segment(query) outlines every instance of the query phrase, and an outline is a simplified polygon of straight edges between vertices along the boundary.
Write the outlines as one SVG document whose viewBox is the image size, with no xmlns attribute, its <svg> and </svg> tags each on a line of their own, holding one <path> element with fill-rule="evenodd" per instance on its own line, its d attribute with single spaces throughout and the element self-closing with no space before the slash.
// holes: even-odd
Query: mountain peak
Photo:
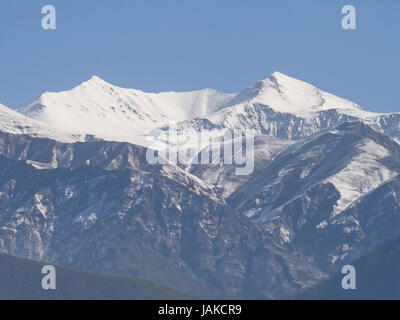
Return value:
<svg viewBox="0 0 400 320">
<path fill-rule="evenodd" d="M 136 138 L 156 128 L 164 126 L 168 123 L 206 115 L 214 111 L 221 105 L 225 104 L 233 98 L 234 94 L 224 94 L 211 89 L 207 89 L 188 92 L 171 92 L 147 93 L 140 90 L 123 88 L 111 84 L 94 75 L 71 90 L 58 92 L 46 92 L 26 107 L 20 109 L 19 112 L 29 117 L 62 129 L 67 132 L 93 134 L 108 140 L 120 140 L 144 143 L 142 138 Z"/>
<path fill-rule="evenodd" d="M 275 79 L 284 78 L 290 78 L 298 81 L 300 81 L 296 79 L 289 76 L 278 71 L 273 72 L 267 79 L 270 78 L 277 78 Z"/>
<path fill-rule="evenodd" d="M 257 81 L 254 85 L 242 91 L 231 101 L 230 106 L 238 104 L 259 104 L 266 105 L 279 112 L 297 114 L 307 114 L 325 110 L 334 109 L 357 111 L 363 110 L 356 104 L 347 100 L 325 92 L 310 84 L 301 80 L 291 77 L 280 72 L 276 71 L 264 80 Z"/>
<path fill-rule="evenodd" d="M 268 83 L 272 81 L 273 83 L 278 85 L 281 86 L 285 86 L 289 88 L 297 87 L 301 87 L 317 89 L 318 90 L 316 87 L 306 82 L 296 78 L 289 76 L 278 71 L 274 71 L 269 77 L 262 81 L 265 83 Z"/>
<path fill-rule="evenodd" d="M 101 78 L 95 75 L 91 75 L 93 76 L 88 80 L 91 81 L 95 81 L 99 80 L 103 81 Z"/>
<path fill-rule="evenodd" d="M 81 84 L 82 85 L 86 85 L 103 86 L 112 86 L 112 85 L 99 77 L 95 75 L 94 74 L 91 78 Z"/>
</svg>

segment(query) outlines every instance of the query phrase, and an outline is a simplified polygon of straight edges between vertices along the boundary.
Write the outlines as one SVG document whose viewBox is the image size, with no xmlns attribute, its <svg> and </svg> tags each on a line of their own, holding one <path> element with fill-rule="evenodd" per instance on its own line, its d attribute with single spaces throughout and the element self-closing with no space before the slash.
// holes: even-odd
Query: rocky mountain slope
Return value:
<svg viewBox="0 0 400 320">
<path fill-rule="evenodd" d="M 251 218 L 253 222 L 267 230 L 284 244 L 289 243 L 312 258 L 324 271 L 343 265 L 343 259 L 357 246 L 360 254 L 372 249 L 376 242 L 371 241 L 366 245 L 366 225 L 359 220 L 370 214 L 366 212 L 359 216 L 349 214 L 356 204 L 400 172 L 400 146 L 391 139 L 360 122 L 344 123 L 335 129 L 321 132 L 291 145 L 282 152 L 252 179 L 229 197 L 228 202 L 239 213 Z M 396 226 L 390 223 L 384 227 L 392 230 L 392 236 L 397 234 Z M 386 209 L 381 208 L 383 216 Z M 383 240 L 382 234 L 379 240 Z M 366 210 L 370 212 L 370 207 Z M 363 249 L 361 243 L 365 245 Z"/>
<path fill-rule="evenodd" d="M 239 93 L 228 103 L 215 112 L 203 117 L 183 121 L 176 124 L 181 132 L 193 130 L 199 131 L 207 130 L 240 129 L 244 131 L 252 130 L 261 135 L 268 135 L 282 139 L 297 140 L 325 129 L 332 128 L 349 121 L 361 121 L 382 132 L 400 141 L 400 114 L 377 114 L 363 109 L 356 104 L 323 91 L 303 81 L 292 78 L 276 71 L 267 78 L 257 82 L 252 86 Z M 167 130 L 168 126 L 162 129 Z"/>
<path fill-rule="evenodd" d="M 53 150 L 55 141 L 43 140 L 32 138 L 26 147 L 26 136 L 11 136 L 7 140 L 25 148 L 11 150 L 0 158 L 0 250 L 14 255 L 42 260 L 82 269 L 123 275 L 138 276 L 168 285 L 198 297 L 253 298 L 271 298 L 296 292 L 315 283 L 326 276 L 313 266 L 301 255 L 285 250 L 244 216 L 235 214 L 222 200 L 214 199 L 213 191 L 196 184 L 196 180 L 179 178 L 180 171 L 164 171 L 162 167 L 146 171 L 149 166 L 140 156 L 144 148 L 131 146 L 138 165 L 120 165 L 108 166 L 115 158 L 123 159 L 123 148 L 117 154 L 109 153 L 109 157 L 103 163 L 97 152 L 110 149 L 107 142 L 89 142 L 72 146 L 87 153 L 82 159 L 98 159 L 87 164 L 76 156 L 69 162 L 70 156 L 61 157 L 53 169 L 38 167 L 38 162 L 47 160 L 43 158 L 30 159 L 29 155 L 44 156 L 39 150 Z M 68 150 L 72 145 L 57 143 L 59 150 Z M 75 149 L 69 153 L 77 155 Z"/>
<path fill-rule="evenodd" d="M 282 139 L 296 140 L 327 128 L 331 128 L 348 121 L 361 121 L 394 138 L 400 139 L 400 114 L 377 114 L 365 110 L 356 104 L 323 91 L 305 82 L 290 77 L 279 72 L 275 72 L 267 78 L 258 82 L 236 94 L 221 93 L 211 89 L 207 89 L 189 92 L 171 92 L 149 93 L 134 89 L 126 89 L 115 86 L 95 76 L 71 90 L 57 93 L 45 93 L 27 106 L 18 110 L 21 114 L 68 133 L 95 135 L 106 140 L 123 141 L 148 146 L 152 140 L 147 135 L 156 128 L 168 129 L 168 124 L 178 122 L 179 131 L 190 130 L 231 129 L 254 130 L 259 134 L 272 136 Z"/>
<path fill-rule="evenodd" d="M 233 141 L 226 141 L 221 144 L 217 144 L 211 148 L 210 154 L 213 155 L 213 148 L 220 148 L 216 162 L 214 165 L 210 160 L 210 164 L 195 163 L 191 163 L 188 169 L 189 172 L 198 177 L 208 184 L 216 187 L 221 190 L 221 196 L 225 198 L 242 186 L 258 173 L 262 169 L 266 167 L 268 163 L 282 151 L 290 145 L 290 141 L 278 139 L 268 136 L 254 136 L 254 147 L 251 152 L 253 153 L 254 159 L 254 168 L 250 174 L 242 175 L 237 175 L 236 169 L 244 166 L 236 164 L 234 155 L 229 160 L 229 164 L 224 157 L 224 149 L 226 144 L 230 145 Z M 246 145 L 243 144 L 237 152 L 238 153 L 246 154 Z M 197 156 L 200 160 L 202 151 L 201 150 Z"/>
<path fill-rule="evenodd" d="M 399 231 L 400 114 L 374 114 L 347 100 L 334 96 L 306 83 L 278 73 L 274 74 L 237 94 L 223 94 L 209 89 L 184 93 L 145 93 L 139 90 L 118 88 L 96 77 L 69 91 L 43 94 L 38 100 L 17 112 L 0 105 L 0 252 L 86 270 L 126 276 L 138 276 L 202 298 L 244 298 L 263 299 L 296 296 L 336 274 L 344 264 L 355 263 L 386 243 L 400 236 Z M 238 175 L 236 169 L 240 166 L 219 156 L 216 162 L 196 163 L 194 157 L 183 163 L 150 164 L 147 156 L 154 141 L 161 141 L 174 123 L 183 139 L 172 146 L 188 148 L 204 129 L 210 136 L 240 129 L 254 135 L 254 170 L 246 175 Z M 209 141 L 198 146 L 197 155 L 208 148 L 221 151 L 231 140 L 221 144 Z M 243 146 L 236 154 L 251 151 L 251 146 Z"/>
</svg>

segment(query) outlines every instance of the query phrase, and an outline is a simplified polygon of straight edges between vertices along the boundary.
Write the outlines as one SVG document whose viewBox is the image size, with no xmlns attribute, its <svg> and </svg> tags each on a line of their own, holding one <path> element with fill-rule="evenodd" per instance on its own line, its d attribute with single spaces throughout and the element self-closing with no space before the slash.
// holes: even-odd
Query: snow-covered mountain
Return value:
<svg viewBox="0 0 400 320">
<path fill-rule="evenodd" d="M 257 82 L 252 86 L 242 91 L 224 107 L 227 108 L 233 106 L 237 109 L 249 104 L 254 105 L 260 104 L 269 106 L 276 112 L 295 114 L 303 117 L 312 116 L 314 112 L 330 110 L 331 109 L 337 109 L 344 113 L 353 114 L 360 114 L 365 112 L 357 104 L 323 91 L 307 83 L 288 76 L 279 72 L 275 72 L 267 78 Z"/>
<path fill-rule="evenodd" d="M 66 142 L 72 142 L 85 140 L 85 135 L 79 134 L 73 134 L 58 130 L 52 126 L 30 118 L 23 115 L 1 104 L 0 105 L 0 131 L 16 134 L 24 134 L 29 135 L 33 137 L 40 137 L 52 139 L 59 141 Z"/>
<path fill-rule="evenodd" d="M 18 111 L 29 117 L 70 133 L 93 134 L 100 138 L 109 140 L 133 142 L 141 144 L 146 143 L 141 136 L 153 129 L 169 123 L 196 117 L 201 117 L 211 113 L 220 106 L 232 99 L 233 95 L 222 93 L 209 89 L 182 93 L 176 92 L 146 93 L 139 90 L 122 88 L 112 85 L 94 75 L 92 78 L 69 91 L 54 93 L 47 92 L 41 95 L 38 99 L 27 106 Z"/>
<path fill-rule="evenodd" d="M 139 90 L 120 88 L 94 77 L 69 91 L 43 94 L 39 99 L 17 112 L 0 105 L 0 251 L 90 270 L 125 275 L 138 275 L 202 297 L 249 298 L 273 298 L 297 293 L 335 273 L 345 263 L 349 263 L 375 249 L 383 242 L 399 236 L 400 216 L 398 196 L 400 165 L 400 114 L 374 114 L 349 101 L 325 92 L 311 85 L 278 72 L 237 94 L 220 93 L 210 89 L 188 92 L 145 93 Z M 222 162 L 199 164 L 191 159 L 204 150 L 226 147 L 218 141 L 199 144 L 187 162 L 151 165 L 146 158 L 148 142 L 161 141 L 172 124 L 177 125 L 183 139 L 174 146 L 186 151 L 197 138 L 196 131 L 207 130 L 210 136 L 239 129 L 252 131 L 254 138 L 254 171 L 245 177 L 236 175 L 236 165 Z"/>
<path fill-rule="evenodd" d="M 57 93 L 46 92 L 35 101 L 18 111 L 26 116 L 44 123 L 59 130 L 75 134 L 90 134 L 106 140 L 123 141 L 149 146 L 153 140 L 153 135 L 147 136 L 155 128 L 167 129 L 171 123 L 177 123 L 180 131 L 186 130 L 234 129 L 253 130 L 259 134 L 272 136 L 282 139 L 296 140 L 327 128 L 331 128 L 348 121 L 362 121 L 400 141 L 400 114 L 378 114 L 367 111 L 354 103 L 321 90 L 305 82 L 290 77 L 279 72 L 275 73 L 236 94 L 221 93 L 211 89 L 207 89 L 189 92 L 171 92 L 149 93 L 134 89 L 126 89 L 115 86 L 95 76 L 71 90 Z"/>
<path fill-rule="evenodd" d="M 289 146 L 273 160 L 250 181 L 229 197 L 228 202 L 237 212 L 245 215 L 280 239 L 282 244 L 290 244 L 313 258 L 325 271 L 342 264 L 344 259 L 355 247 L 360 248 L 362 241 L 364 245 L 359 255 L 373 248 L 385 234 L 398 235 L 398 229 L 395 224 L 375 221 L 367 223 L 362 221 L 365 217 L 377 214 L 386 216 L 385 207 L 370 213 L 371 208 L 365 208 L 365 212 L 357 211 L 357 215 L 351 214 L 351 209 L 362 199 L 398 174 L 400 170 L 400 145 L 388 137 L 360 122 L 344 123 L 337 128 L 318 133 Z M 376 229 L 380 223 L 384 224 L 385 232 L 366 240 L 367 229 Z"/>
<path fill-rule="evenodd" d="M 339 214 L 325 217 L 319 223 L 316 219 L 312 222 L 318 227 L 313 230 L 306 228 L 296 236 L 296 240 L 292 243 L 297 247 L 301 247 L 302 251 L 308 255 L 312 253 L 315 259 L 325 268 L 329 266 L 337 268 L 348 263 L 352 263 L 357 259 L 366 255 L 372 251 L 376 251 L 379 247 L 387 242 L 400 236 L 399 230 L 400 226 L 400 176 L 396 175 L 357 199 Z M 314 241 L 318 238 L 318 242 Z"/>
<path fill-rule="evenodd" d="M 332 128 L 349 121 L 361 121 L 394 138 L 400 140 L 400 114 L 379 114 L 367 111 L 354 103 L 321 90 L 305 82 L 292 78 L 281 73 L 276 72 L 264 80 L 258 81 L 252 86 L 240 92 L 230 101 L 215 112 L 204 117 L 182 121 L 177 124 L 180 131 L 198 130 L 196 131 L 215 129 L 213 130 L 230 129 L 252 130 L 261 135 L 268 135 L 282 139 L 297 140 L 328 128 Z M 168 126 L 162 129 L 168 130 Z"/>
<path fill-rule="evenodd" d="M 138 276 L 171 286 L 197 297 L 218 298 L 269 298 L 292 294 L 317 282 L 326 276 L 301 256 L 284 250 L 269 234 L 258 228 L 247 218 L 234 212 L 198 179 L 178 168 L 170 165 L 150 166 L 145 159 L 146 149 L 126 143 L 100 141 L 66 144 L 45 139 L 3 133 L 0 139 L 0 252 L 36 259 L 87 270 L 124 275 Z"/>
<path fill-rule="evenodd" d="M 195 164 L 192 163 L 188 169 L 191 173 L 210 185 L 215 186 L 221 190 L 221 195 L 224 199 L 247 182 L 268 165 L 271 160 L 292 143 L 286 140 L 282 140 L 268 136 L 256 136 L 254 139 L 254 148 L 252 152 L 254 152 L 254 169 L 250 175 L 237 175 L 236 172 L 237 164 L 236 166 L 233 156 L 227 165 L 226 160 L 222 159 L 222 155 L 224 154 L 224 145 L 232 143 L 230 140 L 221 145 L 214 146 L 216 148 L 220 148 L 221 159 L 218 159 L 218 164 L 203 164 L 199 163 Z M 245 154 L 246 150 L 242 150 L 247 146 L 243 146 L 238 152 Z"/>
</svg>

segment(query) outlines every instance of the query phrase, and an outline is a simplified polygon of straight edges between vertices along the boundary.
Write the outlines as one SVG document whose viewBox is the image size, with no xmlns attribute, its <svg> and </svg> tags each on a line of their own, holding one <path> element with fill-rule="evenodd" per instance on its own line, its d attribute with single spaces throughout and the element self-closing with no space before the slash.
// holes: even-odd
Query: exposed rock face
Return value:
<svg viewBox="0 0 400 320">
<path fill-rule="evenodd" d="M 10 157 L 35 159 L 35 165 L 28 164 L 24 161 L 1 157 L 0 188 L 0 247 L 3 252 L 90 270 L 119 274 L 139 276 L 172 286 L 196 296 L 243 298 L 272 298 L 297 291 L 314 283 L 324 275 L 299 255 L 295 255 L 275 244 L 272 236 L 257 227 L 245 217 L 237 214 L 220 200 L 213 199 L 212 189 L 189 176 L 179 177 L 185 173 L 178 168 L 152 168 L 151 172 L 142 158 L 143 148 L 127 145 L 115 151 L 112 143 L 102 142 L 69 145 L 19 136 L 2 137 L 9 139 L 8 148 L 3 148 Z M 37 169 L 38 163 L 48 163 L 55 151 L 59 156 L 54 163 L 60 168 L 48 169 Z M 123 155 L 126 150 L 132 151 L 130 161 Z M 98 159 L 88 165 L 84 165 L 87 159 Z M 106 149 L 108 156 L 102 160 L 100 156 Z M 54 150 L 47 154 L 44 150 Z"/>
<path fill-rule="evenodd" d="M 396 198 L 387 189 L 395 182 L 391 180 L 400 172 L 400 146 L 388 137 L 359 122 L 345 123 L 334 130 L 319 133 L 290 146 L 278 156 L 249 182 L 229 197 L 228 202 L 231 206 L 279 239 L 282 245 L 289 244 L 311 258 L 324 271 L 331 272 L 357 257 L 371 250 L 379 243 L 398 234 L 397 217 L 399 213 L 396 202 L 387 202 Z M 382 188 L 386 190 L 383 195 Z"/>
<path fill-rule="evenodd" d="M 361 261 L 371 252 L 380 252 L 383 243 L 399 237 L 400 217 L 399 191 L 400 157 L 400 114 L 373 114 L 351 102 L 334 96 L 303 82 L 275 72 L 268 78 L 235 95 L 206 90 L 189 93 L 169 93 L 151 94 L 113 86 L 96 77 L 68 92 L 47 94 L 18 113 L 0 105 L 0 250 L 5 253 L 93 271 L 143 277 L 188 293 L 196 297 L 217 298 L 273 298 L 293 296 L 335 274 L 345 264 Z M 147 148 L 137 145 L 151 135 L 152 143 L 160 139 L 172 120 L 180 133 L 221 130 L 251 130 L 255 137 L 254 171 L 246 176 L 235 175 L 236 165 L 187 163 L 151 165 L 146 157 Z M 388 254 L 385 246 L 381 254 Z"/>
</svg>

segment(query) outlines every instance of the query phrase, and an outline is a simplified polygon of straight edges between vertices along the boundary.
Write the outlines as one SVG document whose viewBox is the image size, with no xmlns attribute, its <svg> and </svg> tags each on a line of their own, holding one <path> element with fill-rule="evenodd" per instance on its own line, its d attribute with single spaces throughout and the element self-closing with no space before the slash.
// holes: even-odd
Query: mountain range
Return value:
<svg viewBox="0 0 400 320">
<path fill-rule="evenodd" d="M 15 111 L 0 104 L 0 253 L 52 263 L 65 267 L 120 276 L 139 277 L 200 298 L 267 299 L 307 295 L 317 298 L 311 289 L 334 280 L 343 265 L 357 263 L 399 237 L 400 113 L 380 114 L 369 112 L 356 104 L 328 93 L 300 80 L 277 72 L 238 93 L 223 93 L 210 89 L 187 92 L 146 93 L 140 90 L 119 88 L 95 76 L 70 91 L 43 94 L 27 106 Z M 171 127 L 177 128 L 181 138 L 190 143 L 193 133 L 235 131 L 251 131 L 254 138 L 254 169 L 249 175 L 236 175 L 236 163 L 224 163 L 221 152 L 216 163 L 149 163 L 146 155 Z M 214 141 L 203 148 L 221 148 Z"/>
</svg>

